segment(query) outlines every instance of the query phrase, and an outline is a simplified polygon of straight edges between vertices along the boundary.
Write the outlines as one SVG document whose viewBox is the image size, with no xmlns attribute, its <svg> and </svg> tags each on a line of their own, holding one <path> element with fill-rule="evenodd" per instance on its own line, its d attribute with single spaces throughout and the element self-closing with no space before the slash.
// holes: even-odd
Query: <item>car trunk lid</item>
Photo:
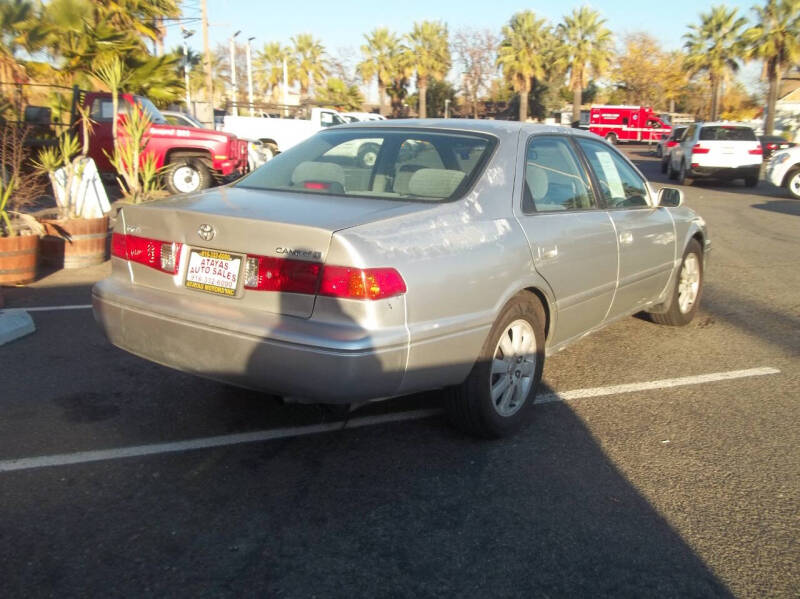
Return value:
<svg viewBox="0 0 800 599">
<path fill-rule="evenodd" d="M 151 204 L 126 206 L 116 230 L 113 253 L 119 257 L 122 242 L 127 244 L 128 274 L 134 284 L 194 297 L 223 307 L 236 301 L 238 305 L 263 311 L 307 318 L 313 312 L 318 277 L 325 262 L 332 235 L 337 231 L 390 216 L 426 209 L 426 204 L 316 194 L 256 191 L 243 188 L 223 188 L 191 196 L 180 197 Z M 265 263 L 270 271 L 262 274 L 260 289 L 248 288 L 248 279 L 252 284 L 254 274 L 247 269 L 262 268 Z M 170 252 L 176 259 L 173 269 L 169 260 Z"/>
</svg>

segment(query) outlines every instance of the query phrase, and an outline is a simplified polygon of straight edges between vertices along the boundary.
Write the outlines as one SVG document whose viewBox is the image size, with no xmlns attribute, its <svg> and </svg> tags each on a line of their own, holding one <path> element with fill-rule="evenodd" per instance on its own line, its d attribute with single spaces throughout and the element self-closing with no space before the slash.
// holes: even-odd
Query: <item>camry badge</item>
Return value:
<svg viewBox="0 0 800 599">
<path fill-rule="evenodd" d="M 210 241 L 214 238 L 215 234 L 215 230 L 212 225 L 208 224 L 201 224 L 197 232 L 198 236 L 205 241 Z"/>
</svg>

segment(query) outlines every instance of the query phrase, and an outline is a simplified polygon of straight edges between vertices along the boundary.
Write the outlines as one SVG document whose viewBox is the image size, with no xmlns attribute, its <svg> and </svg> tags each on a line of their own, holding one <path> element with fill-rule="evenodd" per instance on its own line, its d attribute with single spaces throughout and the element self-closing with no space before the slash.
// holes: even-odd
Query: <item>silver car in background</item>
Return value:
<svg viewBox="0 0 800 599">
<path fill-rule="evenodd" d="M 125 206 L 112 239 L 112 275 L 93 288 L 94 314 L 112 343 L 146 359 L 204 377 L 276 394 L 295 401 L 347 404 L 443 388 L 452 421 L 465 431 L 488 438 L 509 434 L 528 420 L 546 356 L 611 322 L 646 309 L 657 322 L 674 325 L 688 324 L 698 308 L 709 241 L 704 221 L 684 204 L 680 190 L 665 188 L 656 194 L 638 170 L 614 148 L 596 136 L 573 129 L 498 121 L 413 120 L 360 123 L 328 129 L 287 151 L 232 186 L 145 205 Z M 376 159 L 369 165 L 336 149 L 352 143 L 376 145 Z"/>
</svg>

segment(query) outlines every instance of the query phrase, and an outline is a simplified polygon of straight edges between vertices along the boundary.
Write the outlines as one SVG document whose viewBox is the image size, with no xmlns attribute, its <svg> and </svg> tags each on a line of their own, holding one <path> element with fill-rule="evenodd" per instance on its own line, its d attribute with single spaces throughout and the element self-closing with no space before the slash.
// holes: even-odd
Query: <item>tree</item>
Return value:
<svg viewBox="0 0 800 599">
<path fill-rule="evenodd" d="M 332 77 L 327 79 L 325 87 L 318 90 L 316 97 L 317 103 L 329 106 L 341 111 L 360 111 L 364 102 L 363 96 L 356 85 L 348 85 L 340 79 Z"/>
<path fill-rule="evenodd" d="M 528 112 L 528 98 L 531 90 L 533 78 L 542 78 L 545 73 L 545 50 L 548 44 L 549 29 L 544 19 L 537 19 L 532 11 L 522 11 L 513 15 L 509 22 L 502 30 L 502 40 L 499 46 L 497 60 L 497 65 L 502 71 L 504 76 L 513 86 L 520 96 L 519 121 L 526 121 Z"/>
<path fill-rule="evenodd" d="M 472 118 L 478 118 L 478 100 L 481 93 L 487 91 L 489 81 L 495 70 L 495 53 L 498 42 L 494 34 L 489 30 L 483 30 L 461 29 L 454 36 L 453 46 L 461 66 L 464 95 L 471 108 Z"/>
<path fill-rule="evenodd" d="M 640 105 L 651 105 L 658 102 L 662 96 L 663 60 L 664 53 L 658 41 L 649 34 L 642 32 L 635 32 L 624 36 L 624 46 L 617 56 L 617 60 L 613 70 L 613 75 L 618 85 L 625 91 L 625 102 Z"/>
<path fill-rule="evenodd" d="M 319 40 L 314 39 L 311 34 L 299 34 L 291 38 L 293 46 L 292 51 L 296 68 L 296 80 L 300 86 L 301 96 L 307 97 L 311 88 L 314 84 L 321 84 L 327 74 L 327 62 L 325 58 L 325 49 Z"/>
<path fill-rule="evenodd" d="M 745 58 L 763 61 L 763 72 L 769 83 L 767 99 L 767 112 L 764 129 L 766 135 L 773 134 L 778 90 L 783 71 L 800 60 L 800 0 L 767 0 L 763 7 L 753 7 L 758 22 L 744 32 Z"/>
<path fill-rule="evenodd" d="M 358 65 L 357 69 L 365 83 L 377 77 L 379 100 L 379 106 L 381 114 L 385 114 L 385 98 L 387 87 L 393 85 L 397 76 L 403 50 L 400 38 L 387 28 L 379 27 L 364 36 L 366 43 L 361 46 L 363 59 Z"/>
<path fill-rule="evenodd" d="M 739 65 L 737 59 L 743 55 L 744 46 L 740 32 L 746 23 L 745 19 L 737 16 L 737 8 L 728 9 L 724 6 L 713 6 L 709 12 L 700 14 L 700 24 L 690 25 L 688 33 L 683 36 L 685 42 L 684 47 L 687 53 L 684 67 L 693 75 L 702 72 L 708 73 L 711 90 L 711 101 L 710 118 L 715 121 L 719 116 L 720 87 L 729 73 L 738 71 Z"/>
<path fill-rule="evenodd" d="M 284 64 L 286 64 L 287 70 L 287 85 L 293 83 L 292 76 L 295 72 L 293 60 L 290 49 L 281 45 L 279 42 L 269 42 L 264 45 L 262 50 L 257 55 L 257 71 L 259 74 L 258 80 L 262 82 L 262 87 L 265 91 L 274 101 L 276 94 L 276 90 L 283 85 L 284 73 Z"/>
<path fill-rule="evenodd" d="M 585 5 L 579 9 L 574 9 L 571 15 L 565 16 L 563 22 L 558 25 L 559 36 L 564 44 L 565 58 L 570 74 L 569 86 L 573 93 L 573 107 L 572 116 L 573 122 L 580 119 L 581 91 L 587 85 L 589 78 L 599 78 L 607 68 L 613 53 L 611 32 L 605 27 L 605 19 L 601 18 L 600 14 Z"/>
<path fill-rule="evenodd" d="M 681 96 L 686 90 L 689 78 L 684 67 L 685 55 L 679 49 L 662 55 L 660 63 L 662 95 L 663 99 L 669 102 L 669 112 L 675 112 L 676 103 Z"/>
<path fill-rule="evenodd" d="M 445 24 L 437 22 L 425 21 L 415 24 L 411 32 L 407 35 L 409 56 L 408 61 L 417 74 L 417 87 L 419 94 L 419 108 L 418 113 L 420 118 L 426 118 L 427 114 L 426 94 L 430 80 L 441 81 L 450 69 L 451 63 L 448 40 L 448 30 Z"/>
</svg>

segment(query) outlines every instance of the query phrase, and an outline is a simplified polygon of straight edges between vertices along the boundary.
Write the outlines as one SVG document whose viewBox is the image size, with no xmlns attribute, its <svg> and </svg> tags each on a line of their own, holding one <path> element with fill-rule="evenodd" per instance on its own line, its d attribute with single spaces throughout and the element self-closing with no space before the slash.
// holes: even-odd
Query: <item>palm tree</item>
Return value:
<svg viewBox="0 0 800 599">
<path fill-rule="evenodd" d="M 569 86 L 573 93 L 573 122 L 580 119 L 581 95 L 588 82 L 590 75 L 595 78 L 601 75 L 608 67 L 613 51 L 612 33 L 605 27 L 606 20 L 602 18 L 599 13 L 584 5 L 579 9 L 574 9 L 571 15 L 565 16 L 563 22 L 558 25 L 559 36 L 563 42 L 566 54 L 565 58 L 570 74 Z"/>
<path fill-rule="evenodd" d="M 296 79 L 300 86 L 301 96 L 307 97 L 313 84 L 321 84 L 327 74 L 327 62 L 324 57 L 325 53 L 324 46 L 310 34 L 299 34 L 291 38 L 296 68 Z"/>
<path fill-rule="evenodd" d="M 426 94 L 430 78 L 440 82 L 446 75 L 450 68 L 451 63 L 448 40 L 448 30 L 445 24 L 437 22 L 425 21 L 415 24 L 411 33 L 407 35 L 409 55 L 409 61 L 417 75 L 417 86 L 419 97 L 419 118 L 426 118 Z"/>
<path fill-rule="evenodd" d="M 402 52 L 402 45 L 399 37 L 387 28 L 379 27 L 364 36 L 366 41 L 361 47 L 363 59 L 357 66 L 358 71 L 365 83 L 377 76 L 380 114 L 385 114 L 385 97 L 387 87 L 394 83 L 397 73 L 399 56 Z"/>
<path fill-rule="evenodd" d="M 524 122 L 527 118 L 528 105 L 533 78 L 542 78 L 545 73 L 545 51 L 549 43 L 550 31 L 544 19 L 537 19 L 532 11 L 522 11 L 513 15 L 508 24 L 501 31 L 502 39 L 498 49 L 497 65 L 502 71 L 505 78 L 510 81 L 520 96 L 519 120 Z"/>
<path fill-rule="evenodd" d="M 287 85 L 294 82 L 293 78 L 295 70 L 290 49 L 283 46 L 278 42 L 270 42 L 265 44 L 257 56 L 259 66 L 258 70 L 260 74 L 259 80 L 263 83 L 265 90 L 274 101 L 276 95 L 276 91 L 283 83 L 283 71 L 284 61 L 287 61 Z"/>
<path fill-rule="evenodd" d="M 691 25 L 688 32 L 683 37 L 685 41 L 684 45 L 687 55 L 684 64 L 689 73 L 693 75 L 700 72 L 707 72 L 711 86 L 711 120 L 716 120 L 719 114 L 720 94 L 721 84 L 730 72 L 737 72 L 739 65 L 737 59 L 743 55 L 744 49 L 741 32 L 746 23 L 746 19 L 737 16 L 737 8 L 729 9 L 721 5 L 712 7 L 709 13 L 700 13 L 700 23 Z"/>
<path fill-rule="evenodd" d="M 767 101 L 767 115 L 764 128 L 767 135 L 773 134 L 776 104 L 781 77 L 786 69 L 800 60 L 800 0 L 768 0 L 763 7 L 752 7 L 758 19 L 758 23 L 747 29 L 743 35 L 745 46 L 745 57 L 749 59 L 759 59 L 763 61 L 764 73 L 769 82 Z"/>
</svg>

